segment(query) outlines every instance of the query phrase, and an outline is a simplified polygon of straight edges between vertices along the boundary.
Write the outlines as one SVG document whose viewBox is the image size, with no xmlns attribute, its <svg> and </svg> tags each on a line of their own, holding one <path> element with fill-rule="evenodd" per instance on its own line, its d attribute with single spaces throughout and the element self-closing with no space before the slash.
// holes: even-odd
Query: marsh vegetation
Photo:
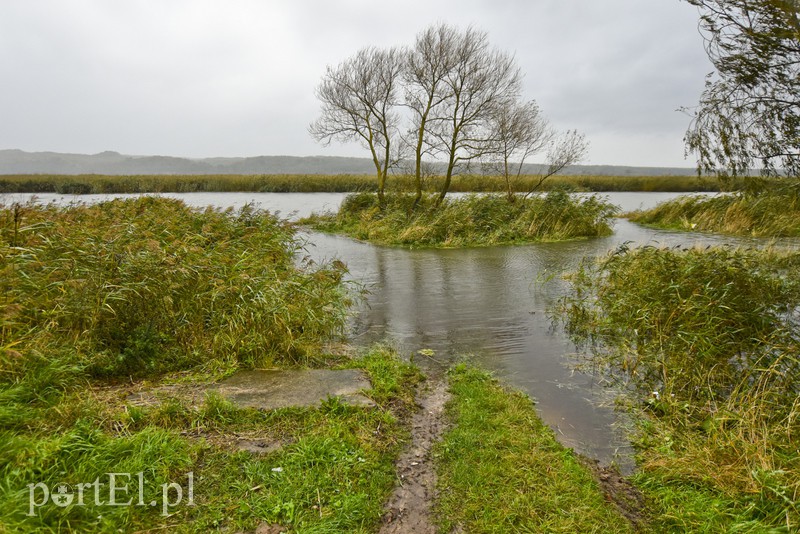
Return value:
<svg viewBox="0 0 800 534">
<path fill-rule="evenodd" d="M 716 232 L 735 235 L 762 237 L 800 237 L 800 190 L 796 184 L 783 184 L 759 191 L 722 195 L 711 198 L 689 196 L 677 198 L 648 210 L 635 212 L 628 214 L 629 219 L 635 222 L 662 228 L 695 231 Z"/>
<path fill-rule="evenodd" d="M 559 313 L 574 339 L 586 348 L 591 365 L 604 371 L 611 380 L 627 385 L 632 410 L 638 414 L 637 442 L 640 470 L 635 478 L 653 504 L 654 522 L 667 530 L 763 532 L 772 529 L 795 530 L 800 524 L 800 455 L 797 450 L 800 355 L 798 351 L 798 311 L 800 307 L 800 258 L 797 253 L 719 248 L 691 249 L 621 248 L 597 261 L 587 261 L 572 278 L 572 293 L 562 300 Z"/>
<path fill-rule="evenodd" d="M 377 186 L 373 177 L 365 175 L 299 175 L 133 175 L 125 176 L 83 175 L 24 174 L 0 176 L 0 193 L 54 193 L 80 195 L 90 194 L 158 193 L 179 192 L 365 192 L 377 192 Z M 595 175 L 556 175 L 539 185 L 538 190 L 545 191 L 560 189 L 601 192 L 618 191 L 674 192 L 720 191 L 720 184 L 715 180 L 693 176 L 617 176 Z M 502 175 L 460 174 L 452 177 L 450 192 L 507 192 L 507 185 Z M 415 188 L 414 176 L 400 173 L 388 176 L 386 186 L 388 192 L 413 192 Z M 509 184 L 515 193 L 524 193 L 533 189 L 540 179 L 539 175 L 521 175 Z M 429 193 L 440 191 L 444 180 L 441 175 L 424 176 L 421 184 L 422 190 Z"/>
<path fill-rule="evenodd" d="M 347 197 L 336 214 L 313 215 L 298 222 L 319 230 L 340 233 L 359 239 L 375 243 L 413 247 L 464 247 L 566 240 L 609 235 L 611 231 L 611 219 L 617 208 L 596 196 L 580 199 L 561 191 L 554 191 L 540 197 L 521 198 L 513 202 L 499 195 L 471 195 L 439 203 L 438 197 L 421 197 L 420 201 L 413 195 L 394 195 L 385 197 L 383 207 L 376 195 L 369 193 L 354 194 Z"/>
<path fill-rule="evenodd" d="M 388 349 L 378 347 L 359 357 L 329 354 L 322 348 L 341 333 L 352 295 L 342 283 L 342 269 L 329 265 L 297 265 L 294 257 L 300 246 L 291 229 L 273 215 L 249 207 L 239 210 L 195 210 L 171 199 L 144 198 L 64 207 L 32 205 L 5 206 L 0 213 L 0 319 L 0 524 L 12 531 L 62 530 L 107 531 L 164 528 L 174 531 L 254 528 L 262 522 L 349 532 L 376 523 L 394 481 L 393 462 L 405 431 L 400 418 L 413 404 L 413 386 L 421 376 Z M 265 411 L 238 408 L 213 393 L 195 407 L 167 394 L 143 406 L 132 401 L 130 395 L 156 384 L 204 384 L 241 368 L 345 365 L 364 369 L 374 385 L 367 393 L 380 409 L 347 406 L 333 399 L 318 408 Z M 186 489 L 188 472 L 194 473 L 195 506 L 172 507 L 166 515 L 153 506 L 108 506 L 108 496 L 65 508 L 50 504 L 30 512 L 28 485 L 76 487 L 99 479 L 108 487 L 107 473 L 143 473 L 139 487 L 118 498 L 160 502 L 160 486 L 174 482 Z M 242 436 L 277 445 L 272 453 L 259 455 L 237 449 Z"/>
</svg>

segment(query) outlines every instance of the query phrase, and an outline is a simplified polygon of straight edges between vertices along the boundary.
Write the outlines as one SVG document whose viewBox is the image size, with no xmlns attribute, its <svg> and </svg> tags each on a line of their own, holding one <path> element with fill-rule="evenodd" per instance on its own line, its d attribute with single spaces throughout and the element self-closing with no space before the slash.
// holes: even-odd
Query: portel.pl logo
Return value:
<svg viewBox="0 0 800 534">
<path fill-rule="evenodd" d="M 143 471 L 135 474 L 127 473 L 105 473 L 105 482 L 99 477 L 92 482 L 75 484 L 74 486 L 64 483 L 59 483 L 50 488 L 42 482 L 28 484 L 29 494 L 29 505 L 28 516 L 35 516 L 36 509 L 50 503 L 58 507 L 83 506 L 92 503 L 96 506 L 140 506 L 161 507 L 161 516 L 168 516 L 171 509 L 183 504 L 184 490 L 182 485 L 176 482 L 168 482 L 160 485 L 160 499 L 153 499 L 146 501 L 144 495 L 145 481 Z M 194 506 L 193 471 L 186 474 L 187 481 L 186 506 Z"/>
</svg>

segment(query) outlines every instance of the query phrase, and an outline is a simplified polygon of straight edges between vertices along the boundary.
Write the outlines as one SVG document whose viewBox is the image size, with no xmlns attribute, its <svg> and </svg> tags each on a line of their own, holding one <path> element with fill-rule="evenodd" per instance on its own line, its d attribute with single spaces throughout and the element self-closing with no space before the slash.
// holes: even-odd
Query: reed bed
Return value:
<svg viewBox="0 0 800 534">
<path fill-rule="evenodd" d="M 796 254 L 722 248 L 686 249 L 621 248 L 596 263 L 586 262 L 571 279 L 572 293 L 561 301 L 558 314 L 575 340 L 587 349 L 590 365 L 611 379 L 626 384 L 631 393 L 632 407 L 641 417 L 637 435 L 641 468 L 636 480 L 651 498 L 657 521 L 667 531 L 732 531 L 741 532 L 796 531 L 800 526 L 800 452 L 797 447 L 800 430 L 800 325 L 800 257 Z"/>
<path fill-rule="evenodd" d="M 662 203 L 650 210 L 633 212 L 627 215 L 632 221 L 658 227 L 691 231 L 702 231 L 758 237 L 800 237 L 800 190 L 794 188 L 750 194 L 745 193 L 722 195 L 710 198 L 687 196 Z"/>
<path fill-rule="evenodd" d="M 122 193 L 171 192 L 342 192 L 377 191 L 375 176 L 366 175 L 148 175 L 126 176 L 91 175 L 44 175 L 0 175 L 0 193 L 118 194 Z M 695 176 L 575 176 L 551 176 L 540 188 L 544 191 L 567 188 L 577 191 L 595 191 L 600 192 L 623 191 L 670 192 L 719 191 L 719 182 Z M 454 176 L 450 190 L 456 192 L 505 192 L 506 186 L 502 176 L 468 175 Z M 393 175 L 388 178 L 387 187 L 388 191 L 405 192 L 414 191 L 413 176 Z M 529 192 L 539 181 L 539 176 L 522 176 L 511 183 L 516 192 Z M 433 176 L 424 179 L 424 189 L 429 192 L 440 191 L 444 177 Z"/>
<path fill-rule="evenodd" d="M 0 207 L 0 532 L 254 531 L 264 521 L 287 529 L 326 532 L 351 532 L 377 525 L 395 480 L 394 462 L 407 431 L 401 417 L 413 409 L 413 386 L 421 380 L 420 373 L 385 346 L 351 357 L 324 353 L 323 346 L 341 334 L 353 294 L 342 280 L 343 266 L 297 262 L 302 246 L 286 222 L 248 206 L 238 210 L 192 209 L 173 199 L 146 197 L 87 205 L 18 204 Z M 263 411 L 236 407 L 218 395 L 208 393 L 193 404 L 176 392 L 193 390 L 241 368 L 316 366 L 344 365 L 364 370 L 373 386 L 365 392 L 377 405 L 373 408 L 351 407 L 331 398 L 319 407 Z M 43 499 L 44 487 L 54 496 L 63 487 L 76 501 L 65 507 Z M 239 448 L 242 438 L 278 445 L 257 455 Z M 174 504 L 178 485 L 184 501 L 163 513 L 163 486 L 174 484 L 170 499 Z M 78 503 L 75 489 L 97 483 Z M 135 393 L 155 391 L 148 402 L 135 402 Z M 109 473 L 118 473 L 117 492 L 111 496 Z M 186 502 L 193 486 L 194 507 Z"/>
</svg>

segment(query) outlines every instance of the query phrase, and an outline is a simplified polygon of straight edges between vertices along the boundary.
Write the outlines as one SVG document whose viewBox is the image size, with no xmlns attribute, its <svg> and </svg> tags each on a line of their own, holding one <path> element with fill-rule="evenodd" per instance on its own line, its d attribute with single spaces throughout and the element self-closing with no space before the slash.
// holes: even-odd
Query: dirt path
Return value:
<svg viewBox="0 0 800 534">
<path fill-rule="evenodd" d="M 401 454 L 396 465 L 399 483 L 386 505 L 380 534 L 412 533 L 417 534 L 434 534 L 436 530 L 432 520 L 431 507 L 435 495 L 436 475 L 431 455 L 431 449 L 434 443 L 440 439 L 445 429 L 444 407 L 449 397 L 446 381 L 441 380 L 432 384 L 418 401 L 421 408 L 412 418 L 412 440 L 408 449 Z"/>
</svg>

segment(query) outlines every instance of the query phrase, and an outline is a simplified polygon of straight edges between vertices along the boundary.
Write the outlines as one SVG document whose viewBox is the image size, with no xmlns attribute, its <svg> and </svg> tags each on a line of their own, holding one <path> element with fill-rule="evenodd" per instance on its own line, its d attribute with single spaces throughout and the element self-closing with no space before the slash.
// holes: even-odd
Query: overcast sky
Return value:
<svg viewBox="0 0 800 534">
<path fill-rule="evenodd" d="M 547 117 L 559 129 L 580 129 L 591 143 L 588 164 L 694 166 L 694 159 L 684 159 L 683 136 L 690 118 L 676 109 L 696 104 L 710 66 L 697 27 L 697 9 L 679 0 L 158 0 L 145 1 L 69 0 L 3 0 L 0 8 L 0 148 L 85 153 L 112 150 L 128 154 L 198 157 L 274 155 L 366 155 L 357 144 L 320 147 L 307 133 L 307 125 L 316 118 L 319 107 L 313 91 L 327 65 L 335 65 L 365 45 L 385 46 L 411 44 L 416 33 L 432 23 L 445 22 L 464 27 L 471 24 L 487 32 L 494 46 L 514 53 L 525 76 L 525 97 L 536 99 Z"/>
</svg>

